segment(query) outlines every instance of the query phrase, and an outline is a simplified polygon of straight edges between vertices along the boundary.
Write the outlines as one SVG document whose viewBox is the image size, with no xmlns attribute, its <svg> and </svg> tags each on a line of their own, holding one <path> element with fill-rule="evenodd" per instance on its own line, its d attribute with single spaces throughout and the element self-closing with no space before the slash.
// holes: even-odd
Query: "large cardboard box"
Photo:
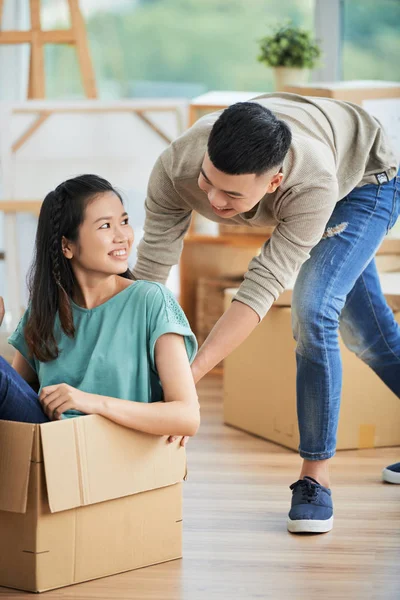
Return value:
<svg viewBox="0 0 400 600">
<path fill-rule="evenodd" d="M 242 345 L 224 360 L 224 419 L 225 423 L 282 445 L 297 451 L 299 444 L 296 401 L 296 375 L 295 342 L 292 335 L 290 306 L 274 305 L 260 324 Z M 337 450 L 393 446 L 400 446 L 400 400 L 379 378 L 373 371 L 344 346 L 340 339 L 343 368 L 343 387 L 337 441 Z M 235 293 L 235 290 L 227 290 L 225 296 L 227 309 Z M 395 281 L 391 280 L 392 289 L 385 283 L 389 293 L 387 297 L 394 296 Z M 290 289 L 286 294 L 286 300 L 290 303 Z M 399 293 L 399 279 L 397 275 L 397 289 Z M 400 322 L 400 311 L 395 318 Z"/>
<path fill-rule="evenodd" d="M 283 91 L 305 96 L 324 97 L 336 100 L 351 102 L 360 105 L 382 124 L 397 156 L 400 161 L 400 82 L 395 82 L 374 80 L 370 81 L 356 80 L 352 81 L 341 81 L 285 86 Z"/>
<path fill-rule="evenodd" d="M 307 96 L 326 97 L 338 100 L 352 102 L 356 104 L 363 105 L 365 101 L 372 100 L 384 100 L 396 98 L 400 98 L 400 83 L 395 81 L 367 80 L 351 80 L 349 81 L 339 81 L 310 83 L 299 85 L 287 85 L 284 89 L 285 92 Z"/>
<path fill-rule="evenodd" d="M 39 592 L 179 558 L 182 554 L 182 495 L 181 484 L 186 472 L 185 450 L 178 443 L 167 444 L 166 438 L 139 433 L 115 424 L 101 417 L 94 415 L 37 425 L 0 421 L 0 586 L 4 586 Z"/>
</svg>

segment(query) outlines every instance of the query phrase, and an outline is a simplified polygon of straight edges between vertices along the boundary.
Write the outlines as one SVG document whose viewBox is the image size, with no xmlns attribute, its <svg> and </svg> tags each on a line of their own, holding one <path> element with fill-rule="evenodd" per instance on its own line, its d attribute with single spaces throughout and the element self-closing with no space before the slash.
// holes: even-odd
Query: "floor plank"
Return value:
<svg viewBox="0 0 400 600">
<path fill-rule="evenodd" d="M 46 599 L 81 600 L 99 599 L 170 600 L 249 600 L 258 598 L 280 600 L 346 599 L 353 600 L 400 600 L 400 487 L 381 483 L 380 473 L 383 466 L 400 459 L 400 448 L 339 452 L 332 462 L 332 486 L 335 505 L 335 526 L 332 532 L 322 535 L 295 536 L 286 532 L 286 516 L 290 501 L 289 485 L 298 478 L 301 461 L 296 453 L 222 425 L 222 384 L 220 376 L 209 376 L 200 385 L 202 416 L 201 432 L 188 445 L 189 478 L 184 487 L 184 559 L 90 582 L 46 593 Z M 0 597 L 18 600 L 27 594 L 0 587 Z"/>
</svg>

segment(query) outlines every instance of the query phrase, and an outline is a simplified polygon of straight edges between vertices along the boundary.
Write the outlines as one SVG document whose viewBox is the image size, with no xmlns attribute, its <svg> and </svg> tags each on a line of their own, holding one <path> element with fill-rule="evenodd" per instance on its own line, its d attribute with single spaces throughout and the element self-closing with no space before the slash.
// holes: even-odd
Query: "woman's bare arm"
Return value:
<svg viewBox="0 0 400 600">
<path fill-rule="evenodd" d="M 102 396 L 98 396 L 99 407 L 97 413 L 121 425 L 155 435 L 166 435 L 193 436 L 197 432 L 200 422 L 200 415 L 198 399 L 190 366 L 182 336 L 168 332 L 157 340 L 155 351 L 155 362 L 164 393 L 164 402 L 145 403 L 123 400 Z"/>
</svg>

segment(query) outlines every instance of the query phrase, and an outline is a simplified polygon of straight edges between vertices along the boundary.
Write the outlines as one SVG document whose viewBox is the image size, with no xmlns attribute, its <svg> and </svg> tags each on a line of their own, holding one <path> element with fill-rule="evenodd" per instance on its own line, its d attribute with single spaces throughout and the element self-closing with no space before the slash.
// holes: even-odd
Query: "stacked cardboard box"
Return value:
<svg viewBox="0 0 400 600">
<path fill-rule="evenodd" d="M 94 415 L 37 425 L 0 421 L 0 585 L 37 592 L 60 587 L 178 558 L 182 556 L 182 494 L 181 483 L 186 473 L 185 451 L 178 443 L 168 444 L 166 438 L 139 433 L 115 424 L 101 417 Z"/>
<path fill-rule="evenodd" d="M 295 342 L 292 335 L 291 320 L 291 290 L 289 289 L 271 309 L 265 318 L 249 337 L 237 350 L 224 360 L 224 421 L 228 424 L 295 450 L 299 445 L 296 403 L 296 375 Z M 340 342 L 343 367 L 343 386 L 340 417 L 337 440 L 337 450 L 400 445 L 400 400 L 380 379 L 372 370 L 351 352 Z M 381 281 L 388 301 L 394 310 L 399 310 L 400 286 L 400 274 L 381 274 Z M 225 292 L 226 309 L 237 291 L 231 288 Z M 400 324 L 400 312 L 396 312 L 396 319 Z"/>
</svg>

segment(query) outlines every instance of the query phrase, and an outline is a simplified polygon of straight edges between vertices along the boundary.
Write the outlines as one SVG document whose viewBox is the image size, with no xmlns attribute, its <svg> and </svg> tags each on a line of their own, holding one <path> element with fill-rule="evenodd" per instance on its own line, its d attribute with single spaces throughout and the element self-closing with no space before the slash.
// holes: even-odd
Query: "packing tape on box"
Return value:
<svg viewBox="0 0 400 600">
<path fill-rule="evenodd" d="M 371 448 L 375 447 L 375 440 L 376 426 L 372 424 L 364 424 L 359 426 L 359 430 L 358 447 L 359 449 L 366 448 Z"/>
</svg>

